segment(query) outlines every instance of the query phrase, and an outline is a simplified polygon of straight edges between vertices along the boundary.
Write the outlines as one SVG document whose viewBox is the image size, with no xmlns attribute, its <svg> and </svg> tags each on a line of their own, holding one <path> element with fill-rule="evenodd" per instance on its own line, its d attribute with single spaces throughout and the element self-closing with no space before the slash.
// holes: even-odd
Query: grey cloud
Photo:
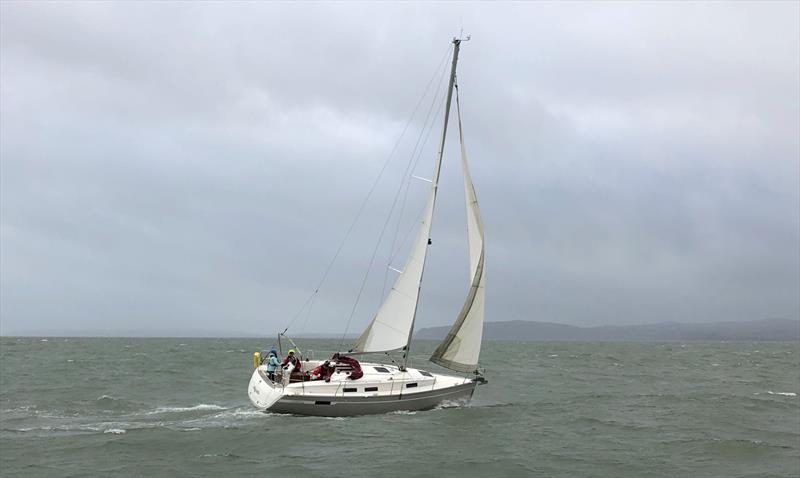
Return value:
<svg viewBox="0 0 800 478">
<path fill-rule="evenodd" d="M 343 4 L 1 3 L 0 30 L 0 317 L 3 331 L 61 329 L 258 331 L 268 335 L 285 325 L 313 289 L 423 89 L 445 53 L 449 37 L 463 25 L 475 39 L 464 46 L 459 73 L 468 149 L 487 227 L 488 253 L 488 320 L 535 319 L 590 324 L 800 317 L 800 170 L 800 28 L 796 3 L 678 4 Z M 384 216 L 425 116 L 418 113 L 369 206 L 317 300 L 306 330 L 342 332 Z M 447 324 L 458 310 L 466 282 L 463 210 L 455 144 L 449 142 L 419 325 Z M 350 329 L 360 331 L 379 301 L 388 250 L 384 247 Z M 424 185 L 413 183 L 402 232 L 407 230 L 420 206 Z M 436 145 L 431 138 L 414 173 L 428 177 Z"/>
</svg>

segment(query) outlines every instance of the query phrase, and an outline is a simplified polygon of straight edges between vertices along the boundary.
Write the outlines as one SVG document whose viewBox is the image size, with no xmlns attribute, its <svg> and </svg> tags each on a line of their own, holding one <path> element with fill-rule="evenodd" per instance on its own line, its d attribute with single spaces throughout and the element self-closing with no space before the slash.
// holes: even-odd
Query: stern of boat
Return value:
<svg viewBox="0 0 800 478">
<path fill-rule="evenodd" d="M 284 390 L 282 386 L 269 380 L 266 373 L 266 366 L 260 366 L 253 371 L 248 387 L 248 396 L 252 404 L 256 407 L 262 410 L 267 410 L 279 400 L 283 395 Z"/>
</svg>

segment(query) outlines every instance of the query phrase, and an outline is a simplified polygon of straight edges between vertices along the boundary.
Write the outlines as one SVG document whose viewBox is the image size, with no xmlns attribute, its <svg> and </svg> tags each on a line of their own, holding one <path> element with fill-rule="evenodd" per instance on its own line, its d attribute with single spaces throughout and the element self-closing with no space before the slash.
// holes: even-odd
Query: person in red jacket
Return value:
<svg viewBox="0 0 800 478">
<path fill-rule="evenodd" d="M 311 380 L 324 380 L 329 383 L 331 375 L 334 373 L 335 368 L 335 364 L 328 361 L 326 361 L 319 366 L 314 368 L 311 372 Z"/>
<path fill-rule="evenodd" d="M 349 374 L 347 379 L 356 380 L 361 378 L 364 374 L 361 368 L 360 364 L 356 359 L 335 353 L 331 360 L 335 361 L 339 363 L 345 364 L 350 366 L 352 370 Z"/>
<path fill-rule="evenodd" d="M 291 379 L 297 379 L 299 376 L 302 380 L 302 365 L 299 357 L 295 353 L 295 349 L 290 349 L 287 356 L 283 360 L 281 364 L 285 375 L 291 368 L 290 374 Z"/>
</svg>

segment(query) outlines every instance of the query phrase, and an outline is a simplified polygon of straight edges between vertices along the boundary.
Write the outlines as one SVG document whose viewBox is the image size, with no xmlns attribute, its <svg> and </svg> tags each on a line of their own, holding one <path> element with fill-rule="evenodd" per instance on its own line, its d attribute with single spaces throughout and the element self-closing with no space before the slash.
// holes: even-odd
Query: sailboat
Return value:
<svg viewBox="0 0 800 478">
<path fill-rule="evenodd" d="M 469 171 L 462 127 L 456 80 L 456 71 L 460 46 L 467 39 L 453 38 L 453 55 L 445 105 L 443 127 L 430 188 L 418 232 L 405 265 L 374 317 L 347 354 L 335 354 L 328 360 L 298 360 L 295 366 L 290 365 L 277 376 L 271 375 L 256 353 L 254 357 L 254 369 L 248 387 L 249 399 L 257 409 L 277 413 L 322 416 L 349 416 L 432 409 L 444 403 L 469 402 L 479 384 L 486 382 L 478 368 L 484 316 L 484 231 L 475 190 Z M 436 201 L 440 174 L 454 88 L 455 88 L 461 159 L 467 216 L 470 285 L 463 307 L 448 333 L 429 358 L 432 363 L 462 374 L 458 376 L 433 372 L 407 366 L 428 249 L 431 243 L 430 232 Z M 404 362 L 391 364 L 360 362 L 351 356 L 372 353 L 386 353 L 403 350 Z"/>
</svg>

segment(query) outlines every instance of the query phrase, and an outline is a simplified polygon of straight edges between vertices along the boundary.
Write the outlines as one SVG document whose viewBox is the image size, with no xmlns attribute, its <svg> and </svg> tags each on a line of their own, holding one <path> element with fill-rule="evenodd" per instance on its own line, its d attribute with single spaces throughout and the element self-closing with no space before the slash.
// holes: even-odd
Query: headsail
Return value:
<svg viewBox="0 0 800 478">
<path fill-rule="evenodd" d="M 405 347 L 412 327 L 420 288 L 420 284 L 429 240 L 431 221 L 436 192 L 435 186 L 430 193 L 418 234 L 406 264 L 372 321 L 357 341 L 351 352 L 379 352 L 395 350 Z"/>
<path fill-rule="evenodd" d="M 454 39 L 454 50 L 447 96 L 442 134 L 429 195 L 418 234 L 406 264 L 376 315 L 350 351 L 358 353 L 377 352 L 385 352 L 408 347 L 413 330 L 420 289 L 429 242 L 431 225 L 435 205 L 453 91 L 460 41 Z"/>
<path fill-rule="evenodd" d="M 430 358 L 432 362 L 456 371 L 469 372 L 476 370 L 481 347 L 484 315 L 484 238 L 483 225 L 475 191 L 469 171 L 463 135 L 458 98 L 458 93 L 456 99 L 463 174 L 467 212 L 467 225 L 469 248 L 471 286 L 459 316 L 444 340 L 440 344 Z"/>
</svg>

